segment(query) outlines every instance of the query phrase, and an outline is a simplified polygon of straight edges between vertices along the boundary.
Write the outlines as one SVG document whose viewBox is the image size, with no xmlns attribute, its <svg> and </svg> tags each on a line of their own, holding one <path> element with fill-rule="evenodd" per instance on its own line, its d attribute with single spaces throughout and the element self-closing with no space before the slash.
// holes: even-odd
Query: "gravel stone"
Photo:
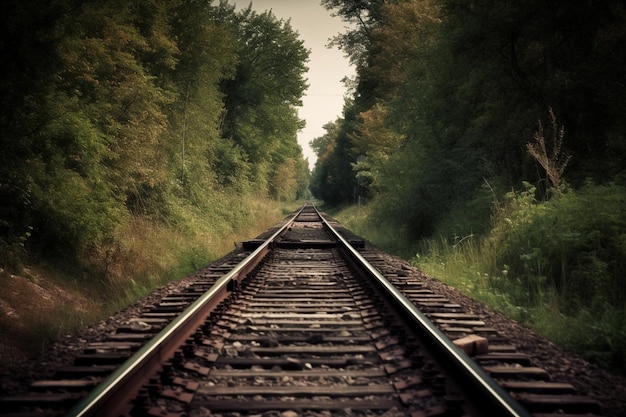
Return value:
<svg viewBox="0 0 626 417">
<path fill-rule="evenodd" d="M 596 399 L 602 404 L 604 414 L 609 417 L 626 417 L 626 379 L 592 364 L 537 335 L 522 325 L 483 305 L 441 282 L 428 276 L 401 259 L 381 252 L 379 256 L 386 262 L 383 274 L 390 273 L 404 277 L 408 280 L 424 280 L 424 286 L 449 298 L 451 302 L 459 304 L 467 311 L 480 315 L 488 327 L 495 328 L 522 351 L 532 356 L 534 364 L 547 370 L 555 382 L 565 382 L 574 385 L 579 391 Z M 148 296 L 105 320 L 86 327 L 71 335 L 64 335 L 34 358 L 25 357 L 21 351 L 0 344 L 0 357 L 6 368 L 0 369 L 0 396 L 7 396 L 25 393 L 32 381 L 50 378 L 59 367 L 71 364 L 75 356 L 81 353 L 89 343 L 101 341 L 118 327 L 126 325 L 141 312 L 159 303 L 165 295 L 178 292 L 189 286 L 196 276 L 192 275 L 158 289 Z M 211 414 L 210 410 L 195 410 L 192 417 L 221 416 L 239 417 L 240 413 Z M 350 232 L 336 226 L 347 239 L 360 238 Z M 284 413 L 263 413 L 263 416 L 291 417 Z M 329 416 L 328 412 L 306 413 L 312 417 Z M 229 355 L 239 356 L 236 347 L 227 347 Z M 307 366 L 293 357 L 293 366 L 300 367 Z M 254 320 L 248 318 L 246 322 L 253 332 Z M 364 415 L 350 409 L 346 415 Z M 394 410 L 389 410 L 384 416 L 394 417 Z M 377 249 L 368 244 L 366 249 L 373 251 Z M 338 274 L 337 279 L 343 278 Z"/>
</svg>

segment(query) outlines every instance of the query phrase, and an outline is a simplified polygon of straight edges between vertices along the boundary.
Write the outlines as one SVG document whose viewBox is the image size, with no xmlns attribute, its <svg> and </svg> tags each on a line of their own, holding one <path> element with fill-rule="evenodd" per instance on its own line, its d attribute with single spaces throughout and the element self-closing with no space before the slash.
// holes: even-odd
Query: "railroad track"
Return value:
<svg viewBox="0 0 626 417">
<path fill-rule="evenodd" d="M 518 352 L 493 329 L 488 328 L 481 319 L 423 286 L 421 281 L 404 277 L 402 273 L 380 273 L 385 270 L 384 258 L 332 221 L 323 219 L 312 205 L 307 205 L 263 238 L 243 243 L 243 253 L 197 273 L 193 284 L 180 293 L 164 297 L 158 305 L 131 319 L 103 341 L 90 344 L 72 365 L 59 369 L 53 379 L 33 383 L 29 394 L 0 399 L 0 414 L 55 416 L 165 416 L 274 415 L 286 417 L 300 415 L 463 416 L 597 415 L 601 409 L 596 401 L 576 393 L 571 385 L 552 382 L 545 370 L 533 366 L 530 357 Z"/>
</svg>

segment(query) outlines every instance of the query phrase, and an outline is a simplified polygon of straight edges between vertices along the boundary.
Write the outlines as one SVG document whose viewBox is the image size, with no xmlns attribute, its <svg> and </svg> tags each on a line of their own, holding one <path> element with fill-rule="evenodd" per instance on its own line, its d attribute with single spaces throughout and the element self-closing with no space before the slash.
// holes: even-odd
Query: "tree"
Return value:
<svg viewBox="0 0 626 417">
<path fill-rule="evenodd" d="M 229 188 L 244 191 L 248 186 L 249 167 L 242 149 L 230 140 L 221 139 L 220 123 L 225 112 L 221 84 L 235 75 L 238 57 L 236 31 L 229 23 L 235 16 L 234 7 L 223 3 L 218 6 L 211 6 L 210 2 L 183 1 L 175 10 L 171 24 L 179 52 L 175 69 L 167 73 L 177 92 L 176 98 L 170 109 L 167 147 L 169 159 L 169 170 L 172 182 L 177 185 L 175 193 L 195 205 L 202 207 L 208 203 L 209 192 Z"/>
<path fill-rule="evenodd" d="M 356 161 L 357 156 L 352 151 L 349 135 L 353 130 L 356 116 L 353 104 L 347 103 L 344 107 L 344 118 L 324 126 L 327 132 L 324 136 L 313 141 L 313 147 L 323 152 L 318 158 L 312 174 L 311 187 L 311 192 L 317 197 L 332 205 L 354 201 L 357 197 L 358 185 L 351 163 Z"/>
<path fill-rule="evenodd" d="M 206 211 L 215 196 L 257 192 L 283 199 L 304 195 L 308 182 L 308 169 L 295 135 L 304 126 L 295 109 L 307 84 L 304 78 L 308 53 L 288 22 L 278 20 L 269 12 L 258 14 L 248 9 L 238 13 L 225 0 L 218 3 L 190 0 L 85 1 L 63 0 L 41 4 L 34 0 L 9 1 L 0 20 L 0 51 L 7 62 L 0 70 L 0 146 L 0 251 L 16 253 L 34 249 L 44 254 L 55 251 L 81 260 L 85 254 L 107 256 L 122 226 L 135 215 L 172 222 L 185 221 L 183 213 Z"/>
<path fill-rule="evenodd" d="M 225 80 L 222 84 L 222 90 L 225 96 L 225 112 L 222 123 L 222 135 L 233 140 L 244 150 L 251 165 L 253 179 L 258 189 L 266 189 L 273 172 L 283 163 L 276 151 L 288 143 L 297 144 L 296 134 L 304 125 L 297 115 L 295 107 L 301 104 L 301 97 L 307 86 L 304 77 L 307 68 L 308 52 L 288 21 L 279 20 L 269 11 L 258 14 L 249 7 L 233 17 L 234 29 L 237 35 L 238 49 L 238 63 L 234 78 Z"/>
<path fill-rule="evenodd" d="M 32 218 L 33 236 L 50 248 L 60 247 L 57 242 L 76 248 L 83 248 L 104 243 L 122 218 L 125 208 L 133 209 L 143 193 L 163 179 L 163 171 L 156 162 L 159 157 L 159 136 L 167 124 L 161 107 L 168 102 L 167 92 L 156 84 L 146 69 L 145 62 L 152 51 L 149 40 L 140 33 L 134 20 L 136 9 L 124 2 L 95 3 L 89 2 L 77 5 L 67 1 L 47 6 L 26 2 L 9 9 L 10 20 L 30 22 L 24 11 L 34 12 L 33 24 L 42 23 L 41 28 L 20 35 L 20 44 L 41 46 L 40 50 L 25 48 L 8 52 L 21 57 L 16 60 L 21 76 L 27 77 L 19 83 L 26 87 L 26 80 L 40 79 L 24 90 L 27 100 L 12 103 L 16 106 L 3 128 L 13 166 L 26 179 L 17 186 L 30 195 L 28 208 L 22 219 Z M 171 43 L 161 40 L 158 48 L 174 51 Z M 32 127 L 23 131 L 13 129 L 24 122 Z M 146 33 L 156 40 L 155 29 L 146 27 Z M 39 68 L 45 68 L 46 75 L 38 78 Z M 48 62 L 35 62 L 38 55 L 46 58 Z M 151 57 L 155 67 L 165 65 Z M 13 23 L 9 30 L 20 31 Z M 164 13 L 163 9 L 156 9 L 153 13 Z"/>
<path fill-rule="evenodd" d="M 166 167 L 158 162 L 163 159 L 163 135 L 168 123 L 164 109 L 172 100 L 172 87 L 150 73 L 151 69 L 167 70 L 173 68 L 177 47 L 170 41 L 166 41 L 169 37 L 169 27 L 165 25 L 148 25 L 149 20 L 163 21 L 169 10 L 162 7 L 154 8 L 144 3 L 110 2 L 106 3 L 88 2 L 75 10 L 75 15 L 63 23 L 67 32 L 57 50 L 63 67 L 55 87 L 62 98 L 56 101 L 68 106 L 64 111 L 73 114 L 81 114 L 85 122 L 90 124 L 96 133 L 93 144 L 100 147 L 97 163 L 106 168 L 102 177 L 96 176 L 93 181 L 106 181 L 130 211 L 143 210 L 153 190 L 166 180 Z M 136 20 L 139 15 L 144 19 L 143 35 Z M 87 138 L 76 131 L 73 141 L 80 141 Z M 72 156 L 73 152 L 67 150 L 61 152 Z M 91 165 L 96 161 L 85 160 Z M 66 131 L 71 134 L 71 127 Z"/>
<path fill-rule="evenodd" d="M 18 245 L 15 249 L 5 249 L 14 252 L 32 227 L 33 217 L 32 177 L 24 162 L 35 158 L 33 147 L 34 141 L 33 136 L 46 123 L 45 96 L 51 94 L 55 74 L 60 66 L 55 54 L 55 45 L 59 38 L 55 34 L 59 19 L 69 9 L 69 4 L 57 4 L 56 7 L 31 1 L 10 1 L 3 4 L 3 12 L 0 18 L 0 54 L 3 58 L 3 64 L 0 68 L 0 164 L 0 250 Z"/>
<path fill-rule="evenodd" d="M 391 211 L 394 200 L 404 213 L 393 218 L 407 218 L 412 225 L 421 224 L 420 218 L 428 219 L 429 227 L 415 227 L 415 237 L 427 234 L 453 210 L 465 201 L 480 201 L 481 210 L 485 207 L 482 189 L 485 179 L 497 190 L 507 190 L 530 178 L 541 181 L 531 158 L 526 154 L 526 142 L 537 119 L 551 106 L 568 132 L 567 150 L 573 155 L 568 176 L 576 181 L 589 177 L 606 180 L 624 171 L 616 166 L 623 160 L 625 148 L 616 129 L 623 127 L 623 118 L 617 116 L 625 93 L 624 72 L 614 72 L 615 65 L 623 64 L 623 54 L 608 54 L 608 47 L 619 48 L 626 38 L 624 5 L 616 1 L 602 3 L 549 1 L 545 2 L 505 3 L 494 1 L 476 3 L 454 0 L 405 0 L 385 3 L 326 1 L 345 18 L 363 22 L 353 31 L 368 39 L 358 51 L 357 86 L 353 108 L 359 116 L 348 123 L 352 151 L 367 156 L 354 164 L 354 156 L 346 152 L 340 134 L 336 138 L 332 154 L 324 158 L 316 175 L 325 172 L 330 175 L 330 166 L 355 164 L 358 176 L 372 182 L 381 193 L 381 207 Z M 384 137 L 403 137 L 402 145 L 390 153 L 375 150 Z M 408 205 L 392 195 L 400 191 Z M 347 41 L 354 32 L 343 37 Z"/>
<path fill-rule="evenodd" d="M 327 9 L 333 13 L 333 16 L 338 16 L 351 25 L 353 29 L 343 34 L 340 34 L 335 37 L 331 45 L 339 46 L 349 57 L 352 64 L 358 69 L 365 67 L 367 61 L 371 40 L 370 36 L 373 29 L 381 24 L 383 19 L 381 10 L 385 2 L 381 0 L 322 0 L 321 4 Z"/>
<path fill-rule="evenodd" d="M 380 174 L 381 166 L 388 162 L 390 156 L 399 150 L 404 140 L 403 136 L 387 127 L 388 110 L 380 104 L 371 109 L 359 114 L 354 132 L 347 134 L 353 146 L 352 151 L 357 157 L 357 162 L 353 166 L 363 196 L 368 196 L 380 187 L 383 180 Z"/>
<path fill-rule="evenodd" d="M 332 165 L 333 179 L 363 192 L 370 184 L 388 180 L 379 176 L 381 165 L 393 152 L 397 151 L 405 133 L 402 118 L 393 115 L 388 104 L 397 99 L 397 95 L 409 76 L 409 71 L 415 64 L 416 57 L 422 58 L 420 52 L 433 35 L 428 31 L 438 21 L 429 1 L 378 2 L 324 1 L 324 5 L 348 21 L 355 23 L 355 27 L 347 33 L 338 37 L 336 41 L 357 65 L 357 86 L 353 103 L 345 109 L 341 133 L 336 136 L 332 155 L 328 155 L 321 163 Z M 338 187 L 332 194 L 331 201 L 349 201 L 354 193 Z M 325 170 L 320 168 L 315 175 L 319 175 L 332 167 L 328 166 Z M 325 182 L 317 179 L 318 184 Z"/>
<path fill-rule="evenodd" d="M 623 54 L 608 54 L 605 47 L 622 45 L 626 37 L 624 4 L 616 1 L 596 3 L 583 2 L 537 1 L 521 3 L 484 2 L 473 4 L 451 0 L 439 1 L 444 12 L 440 44 L 450 51 L 450 66 L 472 69 L 464 73 L 460 70 L 447 80 L 452 83 L 448 88 L 459 93 L 453 105 L 464 119 L 463 132 L 466 138 L 482 147 L 498 172 L 507 175 L 514 181 L 530 176 L 533 168 L 525 156 L 524 144 L 535 122 L 550 107 L 568 129 L 568 146 L 574 157 L 571 173 L 578 171 L 581 179 L 602 171 L 603 178 L 617 173 L 615 156 L 624 152 L 614 140 L 614 129 L 622 118 L 615 115 L 620 97 L 624 97 L 624 73 L 614 73 L 614 64 L 623 63 Z M 611 92 L 603 90 L 610 85 Z"/>
</svg>

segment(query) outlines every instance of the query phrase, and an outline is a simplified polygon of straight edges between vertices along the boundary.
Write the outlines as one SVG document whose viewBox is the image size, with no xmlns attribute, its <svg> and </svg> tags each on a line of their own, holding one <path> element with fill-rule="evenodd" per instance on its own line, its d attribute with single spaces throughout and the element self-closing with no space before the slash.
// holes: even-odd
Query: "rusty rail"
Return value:
<svg viewBox="0 0 626 417">
<path fill-rule="evenodd" d="M 162 364 L 169 358 L 173 357 L 174 353 L 180 346 L 180 341 L 189 337 L 219 303 L 227 297 L 238 281 L 251 271 L 263 258 L 270 251 L 270 246 L 293 222 L 306 206 L 299 209 L 284 225 L 234 268 L 218 280 L 211 288 L 161 331 L 149 342 L 141 348 L 121 366 L 93 389 L 90 393 L 73 407 L 65 416 L 70 417 L 97 416 L 113 416 L 127 414 L 131 407 L 130 400 L 135 397 L 148 375 L 161 368 Z"/>
<path fill-rule="evenodd" d="M 512 397 L 463 351 L 455 345 L 409 300 L 374 267 L 340 234 L 320 215 L 326 228 L 338 241 L 355 263 L 367 274 L 375 280 L 380 288 L 400 307 L 406 317 L 416 325 L 411 327 L 422 337 L 422 341 L 429 344 L 433 353 L 437 356 L 440 364 L 445 367 L 447 371 L 461 378 L 458 382 L 465 390 L 470 389 L 473 395 L 480 396 L 484 415 L 505 416 L 531 417 L 531 413 Z"/>
</svg>

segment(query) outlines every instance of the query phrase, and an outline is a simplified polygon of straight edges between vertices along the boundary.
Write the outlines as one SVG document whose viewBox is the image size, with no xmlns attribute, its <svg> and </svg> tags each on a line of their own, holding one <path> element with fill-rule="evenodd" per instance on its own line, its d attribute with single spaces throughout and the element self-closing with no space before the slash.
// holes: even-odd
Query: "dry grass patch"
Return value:
<svg viewBox="0 0 626 417">
<path fill-rule="evenodd" d="M 0 371 L 13 365 L 22 356 L 26 357 L 37 353 L 43 348 L 46 341 L 75 328 L 100 314 L 100 306 L 87 298 L 81 292 L 67 284 L 57 273 L 48 269 L 44 271 L 37 267 L 24 268 L 23 273 L 19 275 L 10 274 L 5 271 L 0 272 Z"/>
<path fill-rule="evenodd" d="M 96 322 L 125 307 L 166 283 L 183 277 L 232 251 L 237 243 L 254 237 L 278 223 L 284 216 L 298 207 L 301 203 L 279 204 L 271 200 L 242 197 L 231 218 L 218 218 L 206 212 L 188 216 L 187 223 L 178 226 L 135 216 L 119 228 L 113 242 L 105 247 L 95 248 L 81 257 L 84 265 L 67 265 L 70 272 L 62 272 L 49 265 L 30 266 L 17 276 L 0 269 L 0 374 L 19 368 L 19 362 L 40 353 L 50 342 L 61 335 L 74 333 L 78 328 Z"/>
</svg>

